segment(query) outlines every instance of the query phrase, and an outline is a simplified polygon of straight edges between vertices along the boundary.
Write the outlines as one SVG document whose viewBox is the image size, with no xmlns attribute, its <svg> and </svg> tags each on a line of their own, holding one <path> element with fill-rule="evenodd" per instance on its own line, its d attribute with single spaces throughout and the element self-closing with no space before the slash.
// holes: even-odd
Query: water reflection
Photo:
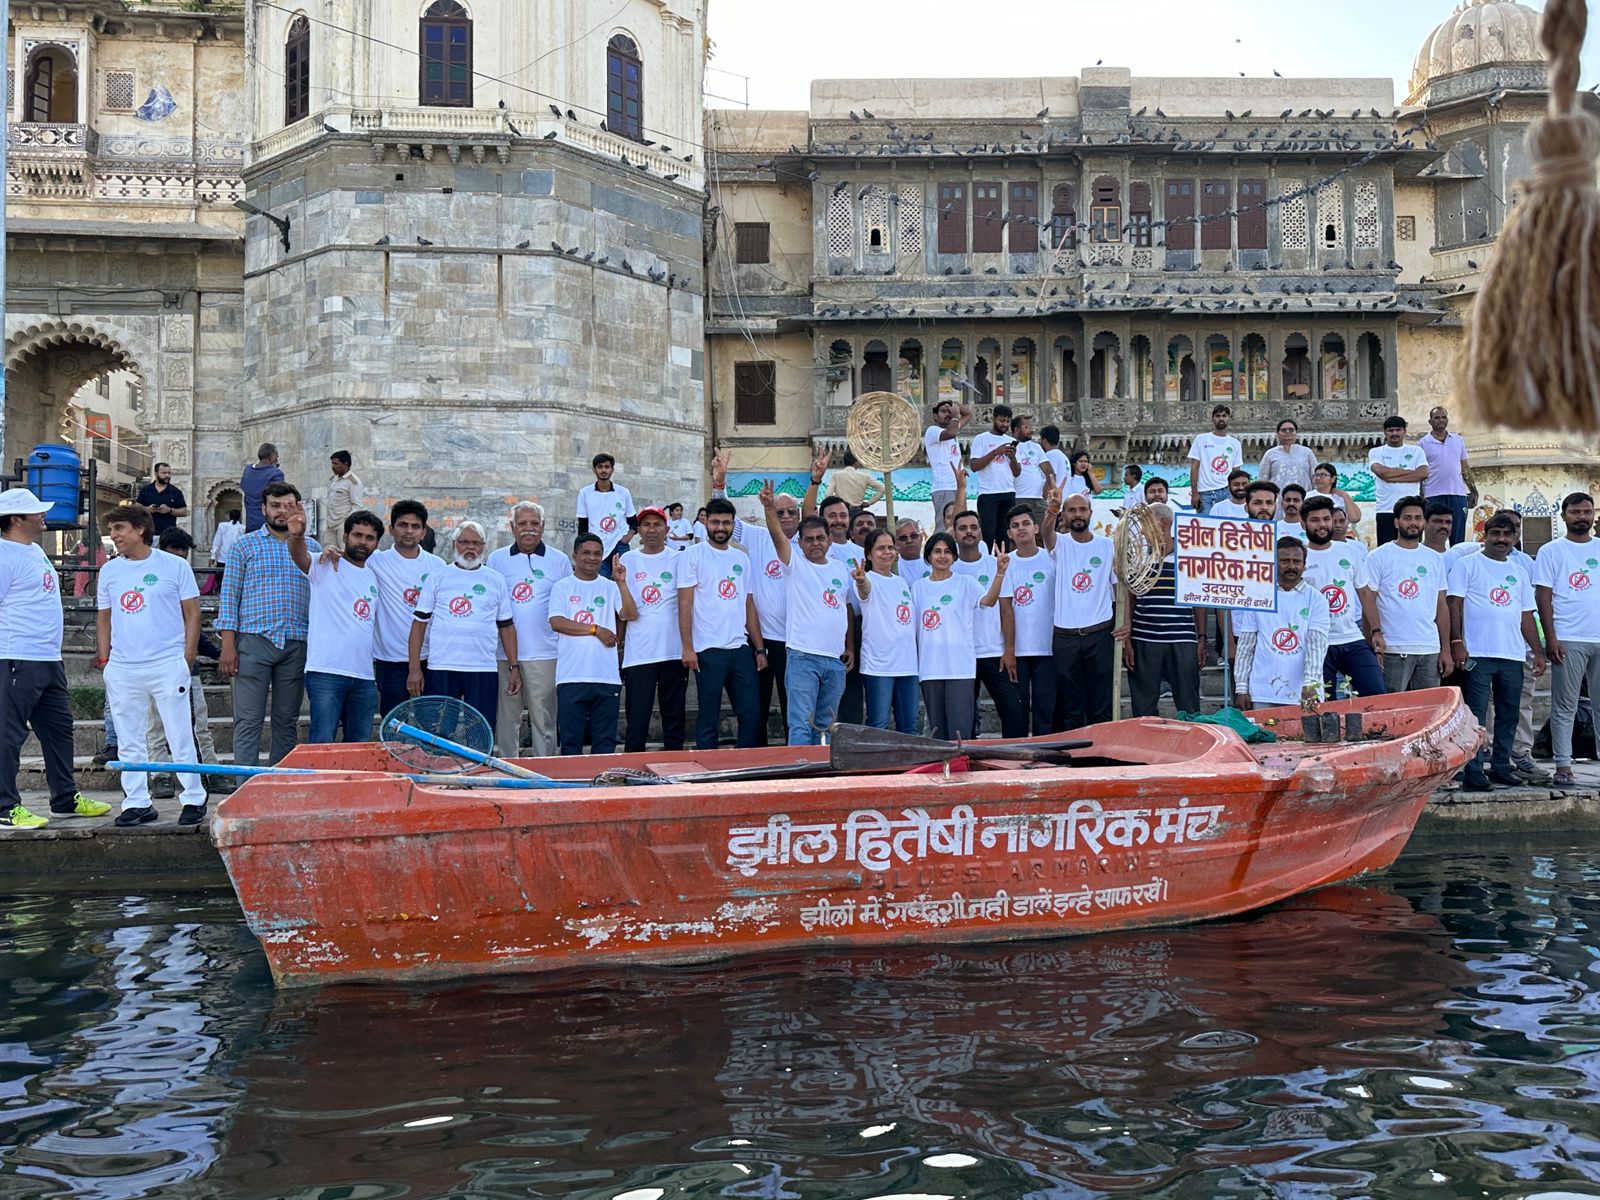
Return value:
<svg viewBox="0 0 1600 1200">
<path fill-rule="evenodd" d="M 9 906 L 0 954 L 0 1195 L 356 1197 L 707 1195 L 740 1197 L 1023 1196 L 1600 1195 L 1594 1100 L 1600 1092 L 1597 871 L 1576 854 L 1406 859 L 1380 886 L 1329 889 L 1244 921 L 1073 941 L 768 960 L 691 970 L 622 972 L 423 989 L 352 988 L 276 999 L 228 901 L 126 901 L 71 917 L 44 901 Z"/>
</svg>

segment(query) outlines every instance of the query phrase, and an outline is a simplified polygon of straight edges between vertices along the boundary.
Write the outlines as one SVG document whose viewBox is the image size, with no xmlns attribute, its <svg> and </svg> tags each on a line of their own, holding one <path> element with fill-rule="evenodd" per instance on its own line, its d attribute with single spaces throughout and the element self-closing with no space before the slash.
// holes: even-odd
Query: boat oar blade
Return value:
<svg viewBox="0 0 1600 1200">
<path fill-rule="evenodd" d="M 829 731 L 830 761 L 835 771 L 850 772 L 899 770 L 946 761 L 964 753 L 974 758 L 1031 761 L 1047 760 L 1073 750 L 1087 748 L 1092 742 L 1079 739 L 997 746 L 986 742 L 959 743 L 882 729 L 837 723 Z"/>
</svg>

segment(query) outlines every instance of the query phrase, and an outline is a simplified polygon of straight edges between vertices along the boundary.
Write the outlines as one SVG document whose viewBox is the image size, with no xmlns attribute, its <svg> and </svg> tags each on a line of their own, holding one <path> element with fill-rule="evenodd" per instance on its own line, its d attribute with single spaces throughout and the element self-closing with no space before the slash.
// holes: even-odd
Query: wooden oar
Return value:
<svg viewBox="0 0 1600 1200">
<path fill-rule="evenodd" d="M 1049 761 L 1059 758 L 1064 752 L 1090 747 L 1092 742 L 1080 739 L 1015 745 L 999 745 L 981 741 L 955 742 L 869 727 L 836 723 L 829 729 L 830 763 L 836 771 L 847 772 L 898 770 L 947 761 L 963 754 L 979 759 L 1002 759 L 1024 761 Z"/>
</svg>

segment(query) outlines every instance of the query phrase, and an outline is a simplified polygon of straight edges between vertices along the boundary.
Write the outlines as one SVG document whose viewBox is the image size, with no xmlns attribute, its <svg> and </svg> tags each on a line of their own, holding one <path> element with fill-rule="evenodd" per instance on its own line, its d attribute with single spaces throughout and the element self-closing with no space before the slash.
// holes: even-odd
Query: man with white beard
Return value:
<svg viewBox="0 0 1600 1200">
<path fill-rule="evenodd" d="M 497 721 L 499 682 L 496 659 L 496 643 L 503 649 L 508 671 L 505 695 L 517 697 L 523 685 L 517 657 L 518 649 L 509 590 L 501 573 L 485 568 L 486 533 L 480 524 L 470 521 L 461 523 L 455 534 L 452 563 L 429 577 L 418 600 L 408 644 L 408 692 L 413 696 L 425 694 L 460 699 L 481 713 L 493 730 Z M 429 643 L 428 665 L 425 674 L 420 655 L 425 635 Z"/>
</svg>

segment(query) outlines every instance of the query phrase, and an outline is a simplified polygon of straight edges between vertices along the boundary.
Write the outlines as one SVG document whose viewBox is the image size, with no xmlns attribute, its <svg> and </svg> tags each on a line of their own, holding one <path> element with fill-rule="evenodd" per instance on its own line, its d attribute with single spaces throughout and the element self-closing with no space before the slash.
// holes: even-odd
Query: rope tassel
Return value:
<svg viewBox="0 0 1600 1200">
<path fill-rule="evenodd" d="M 1531 125 L 1526 140 L 1532 175 L 1519 183 L 1520 199 L 1511 209 L 1488 268 L 1472 314 L 1467 365 L 1468 397 L 1484 419 L 1505 425 L 1554 428 L 1592 435 L 1600 434 L 1600 195 L 1594 178 L 1600 154 L 1600 125 L 1578 105 L 1579 57 L 1587 28 L 1586 0 L 1549 0 L 1540 23 L 1540 40 L 1550 60 L 1549 113 Z"/>
</svg>

